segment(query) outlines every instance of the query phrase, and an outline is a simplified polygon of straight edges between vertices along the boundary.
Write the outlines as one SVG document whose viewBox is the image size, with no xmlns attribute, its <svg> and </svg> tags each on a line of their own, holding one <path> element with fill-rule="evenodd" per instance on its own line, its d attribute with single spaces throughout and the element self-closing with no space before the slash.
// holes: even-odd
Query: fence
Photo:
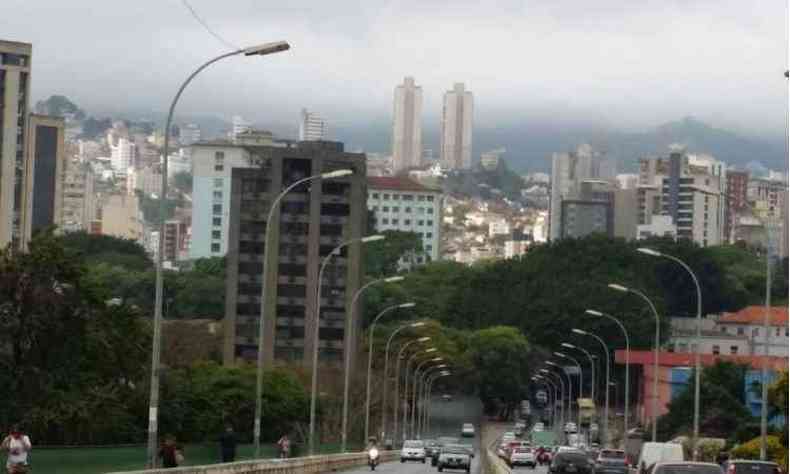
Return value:
<svg viewBox="0 0 790 474">
<path fill-rule="evenodd" d="M 111 474 L 315 474 L 333 471 L 366 464 L 368 460 L 367 453 L 357 453 L 311 456 L 287 459 L 271 459 L 207 465 L 201 466 L 193 466 L 165 469 L 156 469 L 110 473 Z M 381 455 L 381 462 L 391 461 L 399 457 L 399 451 L 384 451 Z"/>
</svg>

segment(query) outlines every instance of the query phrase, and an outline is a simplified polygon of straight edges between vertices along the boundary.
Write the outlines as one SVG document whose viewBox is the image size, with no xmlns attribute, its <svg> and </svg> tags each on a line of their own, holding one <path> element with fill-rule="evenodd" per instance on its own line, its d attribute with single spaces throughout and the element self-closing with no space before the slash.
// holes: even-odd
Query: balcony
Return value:
<svg viewBox="0 0 790 474">
<path fill-rule="evenodd" d="M 297 297 L 282 297 L 278 296 L 277 301 L 277 305 L 303 306 L 307 305 L 306 304 L 306 299 Z"/>
</svg>

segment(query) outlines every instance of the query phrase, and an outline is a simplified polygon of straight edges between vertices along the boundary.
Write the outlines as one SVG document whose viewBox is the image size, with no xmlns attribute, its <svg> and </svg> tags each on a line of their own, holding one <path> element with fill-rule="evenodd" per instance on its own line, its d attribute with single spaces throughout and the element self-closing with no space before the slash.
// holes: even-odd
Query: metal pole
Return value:
<svg viewBox="0 0 790 474">
<path fill-rule="evenodd" d="M 384 380 L 384 384 L 382 392 L 381 425 L 382 441 L 386 436 L 386 413 L 387 409 L 386 405 L 389 379 L 388 374 L 390 345 L 394 337 L 402 330 L 411 327 L 418 327 L 425 324 L 423 323 L 411 323 L 402 326 L 394 330 L 389 337 L 385 346 Z M 397 405 L 397 396 L 395 402 Z M 396 372 L 396 379 L 398 375 Z"/>
<path fill-rule="evenodd" d="M 400 374 L 400 363 L 404 356 L 404 351 L 411 345 L 421 340 L 418 339 L 417 339 L 404 343 L 398 353 L 396 362 L 395 381 L 395 392 L 394 390 L 395 397 L 393 409 L 393 443 L 397 446 L 398 427 L 399 417 L 399 412 L 401 407 L 400 400 L 400 392 L 399 388 Z"/>
<path fill-rule="evenodd" d="M 604 446 L 607 446 L 609 438 L 608 426 L 609 412 L 609 393 L 610 371 L 610 357 L 608 348 L 602 338 L 592 333 L 588 332 L 588 334 L 596 339 L 600 343 L 604 350 L 606 357 L 606 386 L 605 403 L 604 426 Z"/>
<path fill-rule="evenodd" d="M 769 340 L 771 301 L 771 278 L 770 237 L 767 225 L 764 222 L 764 227 L 766 235 L 766 285 L 765 306 L 763 326 L 764 338 L 764 350 L 761 375 L 761 399 L 762 403 L 761 410 L 761 422 L 760 460 L 765 461 L 767 458 L 767 422 L 768 374 Z"/>
<path fill-rule="evenodd" d="M 560 407 L 560 425 L 564 427 L 565 421 L 565 409 L 563 401 L 565 398 L 565 391 L 564 382 L 560 376 L 557 376 L 557 380 L 556 378 L 555 381 L 559 381 L 560 399 L 559 397 Z M 547 376 L 553 375 L 555 376 L 557 375 L 547 370 L 543 373 Z"/>
<path fill-rule="evenodd" d="M 620 320 L 606 313 L 594 312 L 591 313 L 589 309 L 585 314 L 599 315 L 607 318 L 615 322 L 620 328 L 625 336 L 626 346 L 625 377 L 625 388 L 624 421 L 624 428 L 623 433 L 624 439 L 628 432 L 629 412 L 629 392 L 630 380 L 629 376 L 630 358 L 630 341 L 628 333 L 625 327 Z"/>
<path fill-rule="evenodd" d="M 163 302 L 163 273 L 166 212 L 166 203 L 168 192 L 168 169 L 169 139 L 174 111 L 176 105 L 186 87 L 199 73 L 212 64 L 222 59 L 240 54 L 245 51 L 240 49 L 222 54 L 204 63 L 188 76 L 178 90 L 170 105 L 166 121 L 162 165 L 162 188 L 159 205 L 159 226 L 158 247 L 156 267 L 154 317 L 149 400 L 147 454 L 147 459 L 150 467 L 156 467 L 157 455 L 159 388 L 161 349 L 161 334 Z"/>
<path fill-rule="evenodd" d="M 657 433 L 657 411 L 658 389 L 659 365 L 660 328 L 660 321 L 659 316 L 655 307 L 651 300 L 644 294 L 637 290 L 628 287 L 628 291 L 637 295 L 644 299 L 648 304 L 655 317 L 655 324 L 654 355 L 652 402 L 652 441 L 656 443 Z M 697 353 L 699 353 L 699 344 Z"/>
<path fill-rule="evenodd" d="M 414 354 L 407 360 L 405 368 L 404 385 L 403 421 L 402 419 L 403 430 L 402 439 L 404 442 L 407 436 L 408 422 L 408 411 L 409 405 L 408 406 L 409 397 L 409 380 L 410 382 L 409 369 L 411 362 L 421 353 L 419 352 Z"/>
</svg>

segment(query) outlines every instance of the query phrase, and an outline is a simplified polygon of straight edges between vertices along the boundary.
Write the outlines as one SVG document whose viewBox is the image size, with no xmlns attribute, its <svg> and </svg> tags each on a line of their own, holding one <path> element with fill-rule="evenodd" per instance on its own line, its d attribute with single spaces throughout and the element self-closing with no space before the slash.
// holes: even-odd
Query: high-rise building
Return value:
<svg viewBox="0 0 790 474">
<path fill-rule="evenodd" d="M 726 170 L 726 187 L 727 193 L 725 202 L 727 207 L 725 217 L 724 242 L 734 242 L 734 229 L 737 224 L 739 214 L 743 213 L 747 209 L 748 205 L 747 194 L 749 178 L 749 171 Z"/>
<path fill-rule="evenodd" d="M 614 236 L 629 240 L 633 240 L 637 235 L 637 210 L 635 204 L 637 200 L 637 191 L 635 187 L 625 189 L 621 188 L 614 190 Z"/>
<path fill-rule="evenodd" d="M 243 133 L 247 132 L 251 130 L 251 124 L 245 120 L 240 116 L 236 115 L 238 116 L 233 116 L 232 121 L 231 139 L 236 140 L 239 135 Z"/>
<path fill-rule="evenodd" d="M 26 143 L 27 155 L 25 162 L 23 190 L 20 203 L 21 215 L 20 229 L 21 233 L 21 245 L 25 247 L 35 232 L 60 224 L 62 200 L 62 176 L 65 163 L 65 122 L 63 118 L 34 114 L 29 114 Z"/>
<path fill-rule="evenodd" d="M 614 179 L 613 172 L 607 165 L 603 154 L 594 150 L 589 144 L 581 144 L 575 151 L 564 153 L 553 153 L 552 158 L 552 168 L 550 188 L 549 239 L 554 240 L 562 237 L 562 204 L 564 200 L 578 200 L 581 189 L 581 183 L 590 180 L 600 180 L 609 181 Z"/>
<path fill-rule="evenodd" d="M 94 183 L 95 177 L 91 167 L 86 163 L 82 163 L 78 160 L 67 161 L 62 177 L 62 200 L 60 221 L 58 225 L 64 232 L 86 230 L 90 229 L 91 222 L 96 219 L 96 199 L 94 193 Z"/>
<path fill-rule="evenodd" d="M 368 186 L 367 207 L 374 215 L 376 231 L 395 230 L 416 233 L 421 239 L 425 255 L 431 260 L 437 260 L 440 255 L 440 237 L 442 218 L 442 191 L 426 187 L 406 177 L 368 177 L 367 182 Z M 425 260 L 422 255 L 417 255 L 414 260 L 419 264 Z"/>
<path fill-rule="evenodd" d="M 136 154 L 136 146 L 134 142 L 124 137 L 119 137 L 116 144 L 113 138 L 112 134 L 108 134 L 108 139 L 111 151 L 111 166 L 116 173 L 122 174 L 126 174 L 129 168 L 135 166 L 136 162 L 135 158 Z"/>
<path fill-rule="evenodd" d="M 160 197 L 162 189 L 162 176 L 160 166 L 147 166 L 139 169 L 130 168 L 127 174 L 127 194 L 132 195 L 139 191 L 144 195 L 149 197 L 153 196 Z"/>
<path fill-rule="evenodd" d="M 0 248 L 20 238 L 21 201 L 26 144 L 25 143 L 29 102 L 32 49 L 32 44 L 0 40 Z"/>
<path fill-rule="evenodd" d="M 191 123 L 183 125 L 179 128 L 179 142 L 183 145 L 188 146 L 200 141 L 201 137 L 201 129 L 197 124 Z"/>
<path fill-rule="evenodd" d="M 467 169 L 471 167 L 473 120 L 473 93 L 464 89 L 464 83 L 455 83 L 453 90 L 444 93 L 444 98 L 441 125 L 441 160 L 442 166 L 448 169 Z"/>
<path fill-rule="evenodd" d="M 578 238 L 595 233 L 601 233 L 611 237 L 614 233 L 614 195 L 610 181 L 590 180 L 584 180 L 579 183 L 578 193 L 572 196 L 568 196 L 562 199 L 560 211 L 560 238 Z"/>
<path fill-rule="evenodd" d="M 318 272 L 322 261 L 338 244 L 363 237 L 368 213 L 365 204 L 365 155 L 344 152 L 342 142 L 303 142 L 285 147 L 246 147 L 244 151 L 253 159 L 254 167 L 232 169 L 227 266 L 224 360 L 226 364 L 233 364 L 238 360 L 255 360 L 257 356 L 258 324 L 262 309 L 264 232 L 269 226 L 271 247 L 265 284 L 264 361 L 269 366 L 275 360 L 298 361 L 307 365 L 311 364 L 319 287 Z M 354 355 L 353 335 L 359 322 L 350 318 L 358 313 L 350 308 L 352 296 L 361 283 L 361 243 L 355 242 L 347 247 L 327 265 L 322 283 L 319 342 L 319 358 L 330 364 L 341 364 L 345 350 Z M 302 178 L 339 169 L 352 169 L 354 174 L 344 178 L 321 181 L 295 188 L 283 199 L 272 223 L 266 223 L 269 206 L 276 195 L 288 185 Z"/>
<path fill-rule="evenodd" d="M 394 93 L 393 122 L 393 170 L 397 172 L 412 167 L 417 167 L 421 165 L 422 147 L 421 122 L 422 104 L 422 88 L 415 85 L 414 77 L 406 77 L 403 84 L 396 86 Z"/>
<path fill-rule="evenodd" d="M 779 251 L 778 258 L 788 258 L 788 247 L 790 243 L 789 220 L 790 222 L 790 210 L 788 202 L 788 190 L 786 189 L 779 194 L 779 213 L 781 221 L 779 227 Z"/>
<path fill-rule="evenodd" d="M 165 222 L 164 245 L 164 252 L 163 259 L 167 262 L 174 262 L 180 260 L 182 255 L 186 248 L 187 223 L 180 219 L 170 219 Z"/>
<path fill-rule="evenodd" d="M 311 112 L 303 108 L 301 111 L 299 127 L 299 141 L 313 141 L 326 140 L 328 137 L 328 127 L 326 121 L 320 117 L 317 113 Z"/>
</svg>

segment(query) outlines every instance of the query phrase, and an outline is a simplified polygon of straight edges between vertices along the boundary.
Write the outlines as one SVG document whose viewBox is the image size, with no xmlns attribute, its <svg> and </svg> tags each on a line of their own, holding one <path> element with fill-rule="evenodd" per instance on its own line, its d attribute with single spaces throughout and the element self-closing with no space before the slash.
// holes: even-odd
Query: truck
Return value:
<svg viewBox="0 0 790 474">
<path fill-rule="evenodd" d="M 578 405 L 580 412 L 580 419 L 582 427 L 589 427 L 591 423 L 595 420 L 596 412 L 596 408 L 595 404 L 593 400 L 588 398 L 578 398 Z"/>
<path fill-rule="evenodd" d="M 533 431 L 530 435 L 530 440 L 533 446 L 533 447 L 542 446 L 554 446 L 556 443 L 556 434 L 552 431 L 539 431 L 537 432 Z"/>
<path fill-rule="evenodd" d="M 528 418 L 531 414 L 531 409 L 530 402 L 527 400 L 523 400 L 522 399 L 520 409 L 521 407 L 521 416 L 524 418 Z"/>
</svg>

